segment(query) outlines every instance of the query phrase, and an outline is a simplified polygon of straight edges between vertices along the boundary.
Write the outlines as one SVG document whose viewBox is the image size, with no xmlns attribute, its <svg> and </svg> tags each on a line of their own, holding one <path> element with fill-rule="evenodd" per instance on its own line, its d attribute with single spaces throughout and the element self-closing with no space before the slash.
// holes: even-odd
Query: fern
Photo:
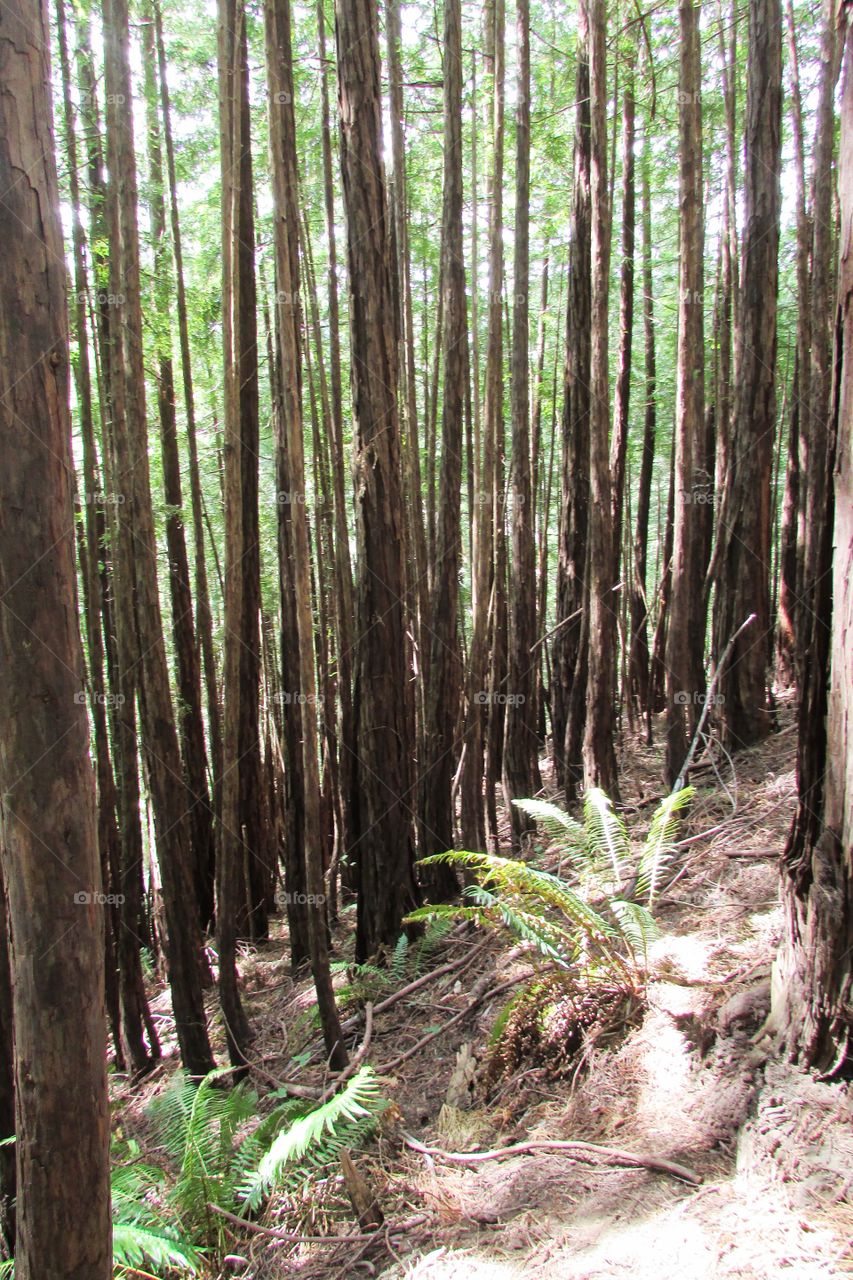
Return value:
<svg viewBox="0 0 853 1280">
<path fill-rule="evenodd" d="M 675 837 L 679 823 L 679 816 L 689 803 L 695 793 L 695 788 L 688 786 L 667 796 L 658 807 L 654 815 L 638 864 L 636 894 L 647 899 L 649 907 L 652 907 L 660 880 L 669 868 L 676 851 Z"/>
<path fill-rule="evenodd" d="M 251 1209 L 257 1209 L 267 1194 L 275 1187 L 281 1185 L 287 1174 L 292 1173 L 294 1165 L 309 1163 L 314 1166 L 327 1163 L 344 1147 L 354 1145 L 354 1139 L 363 1137 L 366 1127 L 370 1127 L 382 1105 L 377 1081 L 371 1066 L 363 1066 L 342 1090 L 321 1106 L 313 1109 L 290 1124 L 279 1133 L 254 1171 L 245 1178 L 238 1190 L 238 1198 L 243 1205 Z"/>
<path fill-rule="evenodd" d="M 585 796 L 583 826 L 552 803 L 539 800 L 522 800 L 513 802 L 541 825 L 557 842 L 568 863 L 571 881 L 525 862 L 480 852 L 450 850 L 421 860 L 424 865 L 447 863 L 473 872 L 477 883 L 466 890 L 464 903 L 421 907 L 407 917 L 408 922 L 439 922 L 446 927 L 452 918 L 501 925 L 562 969 L 578 969 L 589 981 L 601 979 L 634 989 L 647 965 L 648 946 L 658 933 L 651 910 L 660 882 L 676 851 L 675 836 L 680 815 L 693 794 L 689 788 L 665 798 L 656 812 L 638 860 L 634 857 L 628 829 L 604 792 L 592 787 Z"/>
<path fill-rule="evenodd" d="M 626 865 L 630 855 L 630 847 L 627 829 L 622 819 L 614 812 L 611 801 L 600 788 L 589 788 L 584 797 L 584 822 L 587 833 L 587 846 L 590 860 L 598 870 L 602 859 L 606 857 L 612 870 L 612 883 L 614 890 L 625 881 Z"/>
<path fill-rule="evenodd" d="M 118 1222 L 113 1224 L 113 1258 L 114 1266 L 135 1271 L 144 1263 L 162 1269 L 178 1269 L 193 1276 L 198 1274 L 201 1261 L 200 1255 L 194 1248 L 164 1230 L 156 1230 L 132 1224 Z"/>
</svg>

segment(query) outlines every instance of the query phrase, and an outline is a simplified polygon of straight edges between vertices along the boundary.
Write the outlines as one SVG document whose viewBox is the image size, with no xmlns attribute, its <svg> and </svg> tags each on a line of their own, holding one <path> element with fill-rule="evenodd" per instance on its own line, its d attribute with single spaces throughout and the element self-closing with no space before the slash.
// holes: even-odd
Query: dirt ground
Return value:
<svg viewBox="0 0 853 1280">
<path fill-rule="evenodd" d="M 377 1233 L 360 1230 L 337 1171 L 311 1185 L 301 1204 L 275 1199 L 260 1221 L 264 1228 L 315 1237 L 294 1243 L 235 1229 L 234 1258 L 225 1274 L 261 1280 L 287 1276 L 333 1280 L 356 1275 L 415 1280 L 589 1280 L 627 1276 L 658 1280 L 792 1276 L 794 1280 L 853 1275 L 853 1098 L 847 1085 L 820 1083 L 774 1058 L 760 1031 L 769 1006 L 769 969 L 782 926 L 778 864 L 795 802 L 793 722 L 789 710 L 780 709 L 781 730 L 758 747 L 703 771 L 685 829 L 681 872 L 658 911 L 663 935 L 654 947 L 647 1005 L 616 1045 L 589 1044 L 575 1075 L 559 1080 L 525 1064 L 511 1078 L 486 1092 L 481 1071 L 488 1035 L 515 978 L 528 973 L 531 959 L 508 940 L 456 932 L 443 941 L 430 966 L 458 965 L 375 1017 L 369 1054 L 391 1102 L 378 1141 L 355 1158 L 382 1205 L 386 1224 Z M 281 939 L 241 958 L 249 1012 L 257 1028 L 258 1089 L 287 1078 L 321 1085 L 324 1073 L 306 1011 L 313 997 L 308 980 L 292 981 Z M 525 1142 L 582 1141 L 641 1158 L 664 1158 L 696 1176 L 692 1182 L 592 1151 L 536 1151 L 468 1166 L 445 1158 Z M 623 761 L 629 825 L 642 831 L 660 791 L 658 752 L 636 743 Z M 142 1107 L 176 1069 L 171 1057 L 139 1091 L 116 1085 L 124 1131 L 143 1133 Z M 170 1017 L 165 991 L 156 1001 L 168 1050 Z M 346 956 L 352 919 L 346 916 L 336 950 Z M 364 1029 L 355 1024 L 352 1043 L 357 1046 Z"/>
</svg>

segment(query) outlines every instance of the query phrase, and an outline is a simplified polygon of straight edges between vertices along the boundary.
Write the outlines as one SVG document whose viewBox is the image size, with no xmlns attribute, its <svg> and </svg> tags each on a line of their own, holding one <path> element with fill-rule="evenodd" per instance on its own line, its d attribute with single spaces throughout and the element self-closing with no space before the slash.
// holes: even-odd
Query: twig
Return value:
<svg viewBox="0 0 853 1280">
<path fill-rule="evenodd" d="M 702 1177 L 691 1169 L 663 1158 L 644 1156 L 637 1153 L 580 1141 L 537 1140 L 515 1144 L 499 1149 L 473 1153 L 454 1153 L 426 1146 L 404 1132 L 404 1144 L 419 1153 L 465 1165 L 475 1165 L 491 1160 L 540 1151 L 561 1151 L 596 1154 L 608 1162 L 615 1162 L 669 1174 L 693 1185 L 701 1185 Z"/>
<path fill-rule="evenodd" d="M 752 613 L 733 634 L 729 640 L 721 656 L 707 693 L 697 727 L 686 757 L 672 790 L 674 793 L 682 790 L 700 739 L 713 700 L 713 696 L 722 671 L 737 640 L 742 633 L 755 619 L 756 615 Z"/>
<path fill-rule="evenodd" d="M 306 1243 L 333 1246 L 355 1242 L 373 1240 L 384 1235 L 386 1230 L 376 1232 L 347 1234 L 342 1236 L 315 1236 L 286 1232 L 276 1228 L 266 1227 L 234 1214 L 209 1201 L 206 1207 L 241 1230 L 290 1243 Z M 414 1218 L 405 1220 L 397 1224 L 387 1224 L 387 1234 L 395 1235 L 405 1232 L 420 1224 L 425 1218 L 425 1214 L 418 1214 Z"/>
<path fill-rule="evenodd" d="M 478 1005 L 520 982 L 532 976 L 532 971 L 527 971 L 478 996 L 463 1009 L 451 1018 L 444 1024 L 419 1040 L 401 1055 L 382 1066 L 381 1071 L 383 1075 L 395 1070 L 434 1040 L 471 1014 Z"/>
<path fill-rule="evenodd" d="M 365 1005 L 365 1031 L 361 1046 L 345 1068 L 334 1077 L 329 1086 L 325 1089 L 320 1098 L 321 1105 L 328 1101 L 338 1090 L 343 1083 L 355 1074 L 368 1053 L 372 1037 L 374 1008 L 372 1002 L 367 1001 Z"/>
</svg>

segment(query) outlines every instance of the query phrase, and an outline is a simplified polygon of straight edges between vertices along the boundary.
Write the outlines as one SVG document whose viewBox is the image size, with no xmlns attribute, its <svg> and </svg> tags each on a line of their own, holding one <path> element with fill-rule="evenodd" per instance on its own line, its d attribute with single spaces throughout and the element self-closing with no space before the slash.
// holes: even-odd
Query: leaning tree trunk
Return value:
<svg viewBox="0 0 853 1280">
<path fill-rule="evenodd" d="M 408 711 L 405 620 L 404 524 L 396 386 L 396 354 L 388 217 L 383 159 L 381 82 L 376 10 L 370 0 L 335 0 L 342 173 L 347 226 L 355 448 L 356 529 L 358 553 L 354 710 L 356 733 L 352 804 L 358 883 L 356 954 L 361 961 L 398 938 L 402 917 L 417 902 L 411 810 L 413 726 Z"/>
<path fill-rule="evenodd" d="M 107 1280 L 112 1277 L 106 1023 L 104 1009 L 104 920 L 97 836 L 95 782 L 91 764 L 76 586 L 66 290 L 58 183 L 54 159 L 47 8 L 28 0 L 14 0 L 4 9 L 0 61 L 0 234 L 3 246 L 0 289 L 0 453 L 0 650 L 4 664 L 0 689 L 0 892 L 5 881 L 8 905 L 14 1038 L 16 1164 L 18 1193 L 15 1273 L 19 1280 Z"/>
<path fill-rule="evenodd" d="M 719 719 L 728 745 L 745 746 L 763 737 L 771 728 L 766 695 L 770 618 L 771 506 L 772 461 L 776 427 L 776 383 L 778 251 L 781 197 L 781 6 L 779 0 L 752 0 L 750 5 L 746 137 L 745 206 L 742 288 L 737 321 L 734 404 L 728 464 L 723 480 L 716 543 L 708 576 L 715 586 L 712 646 L 714 661 L 719 663 L 728 642 L 750 615 L 755 614 L 755 622 L 742 633 L 720 675 L 717 688 Z"/>
<path fill-rule="evenodd" d="M 771 1021 L 789 1055 L 827 1075 L 848 1074 L 853 1063 L 853 676 L 848 641 L 853 630 L 853 578 L 849 570 L 853 559 L 853 256 L 850 249 L 853 226 L 853 29 L 845 30 L 845 81 L 842 104 L 840 190 L 842 247 L 835 318 L 835 373 L 827 440 L 825 500 L 820 516 L 820 566 L 823 585 L 814 606 L 821 610 L 811 653 L 807 686 L 801 691 L 799 805 L 785 857 L 786 935 L 774 968 Z M 803 751 L 812 758 L 807 777 L 802 773 Z M 826 633 L 831 608 L 831 636 Z"/>
<path fill-rule="evenodd" d="M 704 419 L 704 208 L 702 178 L 702 114 L 700 96 L 701 62 L 698 8 L 692 0 L 681 0 L 679 7 L 680 31 L 679 113 L 680 171 L 680 222 L 678 340 L 676 382 L 674 526 L 670 614 L 666 647 L 666 780 L 672 787 L 682 769 L 701 709 L 700 700 L 704 692 L 704 567 L 701 556 L 701 519 L 708 494 L 702 482 Z"/>
</svg>

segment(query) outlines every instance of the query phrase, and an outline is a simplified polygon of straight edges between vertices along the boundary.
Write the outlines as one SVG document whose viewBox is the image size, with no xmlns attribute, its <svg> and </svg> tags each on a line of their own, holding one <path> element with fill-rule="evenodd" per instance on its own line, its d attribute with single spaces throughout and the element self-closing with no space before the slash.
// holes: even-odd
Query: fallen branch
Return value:
<svg viewBox="0 0 853 1280">
<path fill-rule="evenodd" d="M 344 1082 L 354 1075 L 364 1060 L 369 1050 L 372 1037 L 374 1008 L 371 1002 L 367 1001 L 365 1005 L 365 1031 L 361 1046 L 345 1068 L 335 1076 L 320 1097 L 320 1105 L 326 1103 L 339 1089 Z"/>
<path fill-rule="evenodd" d="M 602 1158 L 601 1163 L 616 1163 L 665 1173 L 694 1185 L 702 1184 L 702 1176 L 687 1167 L 659 1157 L 649 1157 L 623 1150 L 580 1141 L 534 1140 L 484 1152 L 466 1153 L 454 1153 L 426 1146 L 404 1132 L 405 1145 L 422 1154 L 464 1165 L 474 1165 L 496 1159 L 542 1151 L 559 1151 L 594 1154 Z"/>
</svg>

